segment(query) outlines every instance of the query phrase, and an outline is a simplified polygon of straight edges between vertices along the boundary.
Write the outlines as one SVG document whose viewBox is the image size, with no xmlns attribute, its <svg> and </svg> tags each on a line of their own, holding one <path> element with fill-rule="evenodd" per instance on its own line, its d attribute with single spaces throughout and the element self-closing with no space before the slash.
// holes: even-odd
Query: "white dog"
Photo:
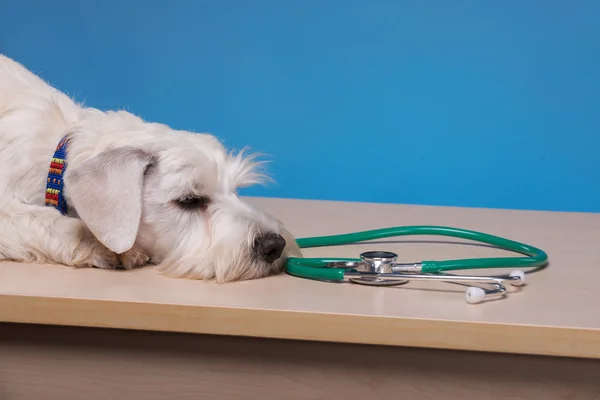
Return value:
<svg viewBox="0 0 600 400">
<path fill-rule="evenodd" d="M 296 241 L 277 220 L 243 202 L 235 193 L 238 188 L 259 183 L 266 177 L 257 169 L 261 164 L 241 153 L 229 153 L 214 136 L 173 130 L 163 124 L 149 123 L 125 111 L 107 112 L 82 107 L 13 60 L 0 55 L 0 231 L 0 259 L 26 262 L 55 263 L 78 267 L 131 268 L 151 262 L 165 275 L 193 279 L 214 279 L 219 282 L 258 278 L 281 271 L 288 256 L 301 256 Z M 65 157 L 55 152 L 58 147 L 66 149 Z"/>
</svg>

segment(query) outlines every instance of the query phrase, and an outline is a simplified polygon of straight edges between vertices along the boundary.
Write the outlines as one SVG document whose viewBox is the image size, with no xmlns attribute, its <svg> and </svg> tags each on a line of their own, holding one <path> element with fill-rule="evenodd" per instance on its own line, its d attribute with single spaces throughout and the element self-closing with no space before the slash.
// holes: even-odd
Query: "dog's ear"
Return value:
<svg viewBox="0 0 600 400">
<path fill-rule="evenodd" d="M 65 182 L 70 201 L 81 219 L 100 242 L 113 252 L 120 254 L 130 249 L 134 244 L 138 231 L 142 210 L 142 198 L 144 174 L 152 159 L 150 155 L 140 150 L 132 148 L 119 148 L 103 152 L 66 171 Z"/>
</svg>

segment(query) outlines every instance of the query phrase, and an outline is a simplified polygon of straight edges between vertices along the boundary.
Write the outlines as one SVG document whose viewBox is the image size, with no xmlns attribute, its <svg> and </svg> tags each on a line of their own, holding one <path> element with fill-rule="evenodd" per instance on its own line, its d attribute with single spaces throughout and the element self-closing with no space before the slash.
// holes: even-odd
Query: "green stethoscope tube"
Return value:
<svg viewBox="0 0 600 400">
<path fill-rule="evenodd" d="M 322 247 L 353 244 L 360 242 L 392 237 L 416 235 L 433 235 L 459 238 L 487 244 L 502 249 L 524 255 L 524 257 L 507 257 L 463 259 L 439 261 L 422 261 L 422 273 L 435 273 L 456 270 L 504 268 L 534 268 L 544 266 L 548 260 L 547 254 L 540 249 L 523 243 L 476 231 L 440 226 L 403 226 L 345 234 L 297 239 L 297 243 L 300 248 Z M 361 262 L 361 259 L 353 258 L 308 258 L 290 257 L 286 263 L 286 271 L 292 275 L 321 280 L 339 281 L 344 279 L 344 272 L 353 268 L 330 267 L 328 263 L 352 262 Z"/>
</svg>

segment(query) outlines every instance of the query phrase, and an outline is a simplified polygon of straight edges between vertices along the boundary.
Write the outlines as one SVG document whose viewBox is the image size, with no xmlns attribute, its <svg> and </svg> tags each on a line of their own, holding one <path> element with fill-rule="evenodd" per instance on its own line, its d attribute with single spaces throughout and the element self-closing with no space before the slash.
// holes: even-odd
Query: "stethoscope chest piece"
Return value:
<svg viewBox="0 0 600 400">
<path fill-rule="evenodd" d="M 361 277 L 353 278 L 348 278 L 352 283 L 374 286 L 395 286 L 404 284 L 408 282 L 408 280 L 389 279 L 381 278 L 380 274 L 392 274 L 392 266 L 399 256 L 396 253 L 383 251 L 369 251 L 361 254 L 360 257 L 363 262 L 362 266 L 364 270 Z M 369 276 L 365 274 L 373 274 L 373 276 Z"/>
</svg>

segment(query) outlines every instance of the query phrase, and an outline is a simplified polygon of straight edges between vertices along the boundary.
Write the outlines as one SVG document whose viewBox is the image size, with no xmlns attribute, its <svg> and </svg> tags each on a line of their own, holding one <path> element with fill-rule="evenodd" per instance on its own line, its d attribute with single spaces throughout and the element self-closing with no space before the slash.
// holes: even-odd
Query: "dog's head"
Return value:
<svg viewBox="0 0 600 400">
<path fill-rule="evenodd" d="M 100 118 L 82 122 L 75 130 L 69 153 L 65 182 L 68 199 L 74 211 L 101 243 L 116 253 L 123 253 L 136 244 L 143 248 L 162 272 L 170 276 L 197 279 L 215 279 L 220 282 L 259 278 L 282 270 L 287 257 L 300 254 L 294 238 L 277 220 L 240 199 L 237 192 L 239 188 L 260 183 L 266 178 L 261 172 L 255 158 L 244 153 L 231 153 L 212 135 L 175 131 L 163 125 L 146 123 L 126 113 L 116 113 Z"/>
</svg>

